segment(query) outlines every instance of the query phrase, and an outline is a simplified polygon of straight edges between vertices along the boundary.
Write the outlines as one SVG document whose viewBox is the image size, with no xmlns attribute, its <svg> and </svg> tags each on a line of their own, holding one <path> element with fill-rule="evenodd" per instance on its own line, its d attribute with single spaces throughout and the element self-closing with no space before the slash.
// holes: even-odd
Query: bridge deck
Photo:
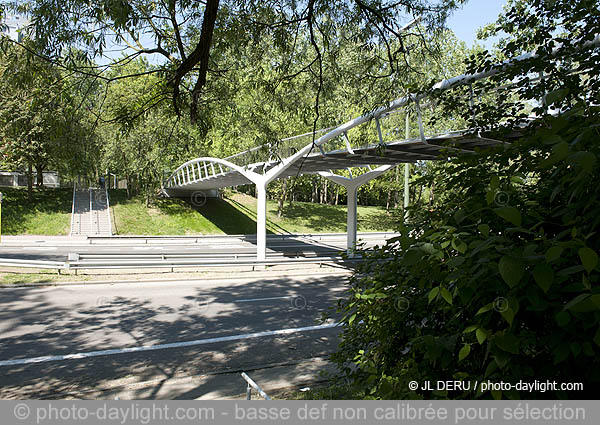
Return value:
<svg viewBox="0 0 600 425">
<path fill-rule="evenodd" d="M 459 131 L 440 135 L 426 137 L 424 143 L 420 138 L 395 141 L 383 144 L 377 144 L 353 149 L 352 152 L 347 149 L 334 150 L 323 153 L 316 149 L 308 154 L 298 158 L 279 175 L 280 178 L 305 174 L 314 174 L 319 172 L 375 165 L 391 165 L 428 160 L 441 160 L 461 154 L 471 153 L 478 149 L 483 149 L 503 142 L 485 137 L 474 135 L 466 131 Z M 190 178 L 181 180 L 178 184 L 170 185 L 166 190 L 172 196 L 182 196 L 194 191 L 214 189 L 254 183 L 234 168 L 213 173 L 201 173 L 195 170 L 190 174 Z M 279 161 L 254 163 L 243 168 L 257 172 L 267 172 L 281 162 Z"/>
</svg>

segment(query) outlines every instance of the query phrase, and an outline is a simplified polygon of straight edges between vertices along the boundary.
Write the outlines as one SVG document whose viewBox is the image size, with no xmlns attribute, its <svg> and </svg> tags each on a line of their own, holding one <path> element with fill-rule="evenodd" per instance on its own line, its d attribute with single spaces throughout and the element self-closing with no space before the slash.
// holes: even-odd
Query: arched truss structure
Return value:
<svg viewBox="0 0 600 425">
<path fill-rule="evenodd" d="M 194 159 L 183 164 L 175 170 L 166 182 L 165 191 L 169 196 L 191 196 L 194 192 L 255 183 L 257 198 L 257 260 L 266 259 L 266 187 L 274 179 L 303 174 L 318 174 L 346 187 L 348 191 L 348 235 L 347 248 L 351 252 L 356 244 L 356 192 L 359 186 L 380 175 L 397 164 L 446 159 L 453 156 L 472 153 L 478 149 L 507 142 L 488 138 L 467 129 L 447 132 L 435 135 L 426 135 L 422 118 L 422 107 L 433 100 L 441 93 L 463 86 L 468 86 L 478 81 L 500 73 L 515 63 L 535 57 L 537 53 L 527 53 L 476 74 L 467 74 L 444 80 L 436 84 L 427 92 L 416 95 L 412 94 L 396 100 L 386 106 L 319 133 L 324 133 L 319 137 L 310 133 L 310 142 L 300 146 L 288 157 L 248 163 L 240 165 L 239 158 L 251 153 L 254 149 L 224 159 L 208 157 Z M 417 123 L 418 136 L 414 138 L 407 137 L 386 142 L 382 134 L 381 121 L 392 114 L 412 106 Z M 353 148 L 348 134 L 351 130 L 375 121 L 379 143 Z M 354 167 L 366 167 L 369 171 L 356 177 L 345 177 L 335 174 L 334 170 L 349 169 Z M 591 40 L 580 44 L 581 49 L 600 46 L 600 35 Z M 342 140 L 335 148 L 327 149 L 328 143 Z M 475 100 L 471 96 L 470 105 Z"/>
</svg>

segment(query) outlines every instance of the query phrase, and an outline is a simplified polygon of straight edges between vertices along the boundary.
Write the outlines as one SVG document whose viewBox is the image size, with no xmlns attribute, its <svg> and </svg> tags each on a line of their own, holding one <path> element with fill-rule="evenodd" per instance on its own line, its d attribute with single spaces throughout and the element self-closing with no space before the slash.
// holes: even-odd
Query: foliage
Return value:
<svg viewBox="0 0 600 425">
<path fill-rule="evenodd" d="M 324 80 L 334 77 L 356 82 L 365 88 L 394 87 L 406 72 L 405 55 L 408 35 L 401 32 L 402 21 L 409 17 L 421 17 L 427 32 L 413 31 L 423 45 L 427 36 L 439 30 L 448 15 L 463 0 L 407 0 L 398 2 L 365 0 L 339 1 L 309 0 L 303 3 L 293 0 L 245 1 L 213 0 L 202 2 L 188 0 L 108 2 L 101 0 L 31 0 L 19 2 L 19 8 L 28 11 L 32 19 L 32 30 L 39 45 L 38 50 L 48 59 L 80 72 L 90 73 L 90 67 L 73 66 L 73 58 L 80 60 L 83 54 L 88 60 L 97 59 L 110 49 L 112 40 L 123 46 L 126 55 L 121 64 L 143 55 L 158 55 L 161 63 L 152 73 L 160 74 L 166 80 L 161 93 L 173 99 L 173 106 L 178 115 L 181 108 L 189 107 L 192 122 L 202 122 L 206 115 L 204 109 L 212 100 L 219 82 L 228 79 L 228 70 L 235 61 L 247 59 L 261 62 L 260 46 L 270 39 L 272 48 L 283 60 L 271 61 L 269 68 L 282 83 L 299 76 L 311 79 L 311 96 L 315 104 L 315 122 L 320 115 L 319 103 L 326 90 Z M 336 61 L 340 53 L 360 45 L 360 54 L 350 63 Z M 115 81 L 96 72 L 97 77 L 107 82 Z M 258 47 L 257 53 L 247 55 L 248 48 Z M 68 50 L 73 46 L 83 47 L 83 51 Z"/>
<path fill-rule="evenodd" d="M 335 358 L 355 384 L 361 384 L 371 398 L 433 397 L 448 398 L 496 397 L 511 398 L 578 398 L 592 395 L 600 380 L 600 275 L 598 266 L 600 191 L 596 183 L 600 177 L 598 136 L 599 112 L 598 48 L 575 50 L 578 38 L 588 39 L 599 33 L 597 11 L 588 9 L 589 1 L 516 2 L 500 21 L 509 38 L 501 55 L 510 57 L 535 43 L 539 54 L 491 81 L 496 84 L 506 79 L 520 82 L 515 86 L 522 103 L 506 96 L 500 105 L 481 102 L 473 123 L 490 137 L 502 138 L 512 134 L 512 144 L 490 152 L 482 152 L 433 167 L 423 179 L 425 185 L 436 183 L 435 209 L 411 209 L 411 222 L 402 228 L 402 235 L 372 255 L 351 279 L 351 297 L 340 302 L 339 307 L 345 314 L 343 341 Z M 445 380 L 508 382 L 584 382 L 584 392 L 551 391 L 543 393 L 512 390 L 482 393 L 473 387 L 464 391 L 409 391 L 408 382 L 414 380 L 419 382 Z M 488 69 L 494 58 L 482 54 L 471 60 L 471 71 Z M 543 70 L 546 78 L 538 83 L 522 78 Z M 462 108 L 465 121 L 473 117 L 473 109 Z M 461 104 L 444 99 L 451 112 Z M 528 127 L 521 125 L 528 114 Z"/>
<path fill-rule="evenodd" d="M 31 166 L 37 169 L 38 174 L 49 167 L 60 168 L 61 161 L 73 156 L 79 146 L 76 142 L 79 135 L 83 133 L 78 122 L 78 112 L 74 106 L 72 81 L 46 62 L 27 56 L 19 46 L 13 46 L 0 55 L 2 61 L 0 65 L 0 95 L 4 101 L 0 105 L 0 144 L 4 162 L 14 167 L 22 167 Z"/>
<path fill-rule="evenodd" d="M 136 60 L 113 70 L 116 76 L 136 73 L 140 76 L 117 80 L 114 84 L 105 86 L 105 94 L 95 106 L 101 122 L 97 131 L 100 144 L 100 170 L 113 170 L 126 177 L 128 188 L 133 193 L 144 193 L 149 200 L 159 187 L 169 171 L 174 169 L 181 163 L 194 156 L 204 156 L 207 149 L 204 145 L 199 130 L 183 120 L 178 119 L 165 103 L 161 103 L 161 88 L 163 81 L 155 75 L 146 72 L 153 68 L 144 60 Z M 131 121 L 132 110 L 137 116 Z"/>
</svg>

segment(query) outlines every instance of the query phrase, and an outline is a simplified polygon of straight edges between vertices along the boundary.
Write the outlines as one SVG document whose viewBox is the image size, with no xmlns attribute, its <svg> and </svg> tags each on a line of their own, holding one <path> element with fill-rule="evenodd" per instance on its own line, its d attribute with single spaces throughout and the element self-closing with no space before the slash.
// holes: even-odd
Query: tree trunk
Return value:
<svg viewBox="0 0 600 425">
<path fill-rule="evenodd" d="M 294 177 L 289 177 L 289 179 L 288 194 L 291 195 L 287 197 L 288 201 L 288 208 L 292 208 L 293 201 L 296 201 L 295 196 L 296 184 L 296 180 L 295 182 Z"/>
<path fill-rule="evenodd" d="M 191 123 L 196 124 L 198 117 L 198 105 L 201 92 L 206 83 L 209 63 L 211 44 L 219 7 L 219 0 L 207 0 L 199 40 L 195 49 L 183 62 L 177 70 L 177 74 L 187 69 L 186 73 L 190 71 L 198 65 L 198 78 L 192 92 L 192 101 L 190 107 L 190 113 Z M 181 76 L 176 74 L 176 90 L 178 91 L 180 82 L 185 74 Z"/>
<path fill-rule="evenodd" d="M 33 195 L 33 168 L 32 163 L 29 163 L 28 166 L 27 178 L 28 194 L 28 199 L 32 201 Z"/>
<path fill-rule="evenodd" d="M 323 186 L 321 196 L 321 204 L 325 204 L 328 202 L 327 195 L 327 190 L 328 186 L 327 184 L 328 180 L 324 178 L 323 179 Z"/>
<path fill-rule="evenodd" d="M 37 180 L 36 185 L 39 188 L 44 186 L 43 179 L 43 167 L 39 165 L 36 165 Z"/>
<path fill-rule="evenodd" d="M 277 214 L 280 219 L 282 217 L 283 211 L 284 203 L 286 199 L 287 191 L 287 179 L 283 179 L 282 189 L 279 197 L 278 204 L 278 212 Z"/>
<path fill-rule="evenodd" d="M 127 195 L 127 199 L 131 199 L 130 184 L 130 176 L 127 174 L 125 177 L 126 191 Z"/>
<path fill-rule="evenodd" d="M 387 195 L 386 208 L 386 212 L 389 212 L 390 204 L 391 203 L 392 191 L 388 191 Z"/>
</svg>

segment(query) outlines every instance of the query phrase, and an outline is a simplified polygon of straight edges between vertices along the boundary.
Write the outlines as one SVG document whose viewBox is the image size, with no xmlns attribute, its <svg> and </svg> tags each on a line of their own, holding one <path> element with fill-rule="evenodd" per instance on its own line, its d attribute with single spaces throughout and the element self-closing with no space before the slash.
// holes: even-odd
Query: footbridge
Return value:
<svg viewBox="0 0 600 425">
<path fill-rule="evenodd" d="M 167 180 L 165 187 L 166 195 L 176 197 L 190 197 L 201 191 L 250 184 L 256 185 L 257 205 L 257 260 L 264 260 L 266 256 L 266 186 L 275 179 L 306 174 L 318 174 L 347 188 L 347 249 L 351 253 L 356 245 L 357 219 L 357 190 L 362 185 L 398 164 L 450 159 L 459 155 L 471 154 L 475 151 L 506 143 L 519 136 L 519 130 L 526 126 L 533 116 L 516 121 L 512 124 L 515 131 L 501 140 L 472 129 L 476 121 L 477 102 L 494 102 L 497 98 L 500 105 L 508 99 L 515 104 L 522 102 L 521 111 L 531 111 L 535 106 L 531 101 L 521 101 L 515 88 L 522 86 L 522 82 L 507 78 L 502 85 L 490 89 L 484 82 L 492 76 L 501 76 L 504 72 L 520 62 L 535 58 L 533 51 L 496 65 L 480 73 L 462 75 L 441 81 L 425 92 L 416 94 L 410 93 L 384 106 L 337 126 L 279 140 L 224 158 L 204 157 L 191 160 L 178 167 Z M 460 113 L 437 124 L 426 126 L 430 118 L 441 112 L 438 103 L 443 96 L 451 96 L 458 101 L 458 108 L 465 108 L 472 113 L 471 120 L 462 119 Z M 575 43 L 581 49 L 600 46 L 600 35 L 590 41 Z M 526 76 L 528 82 L 532 83 L 545 76 Z M 444 126 L 450 126 L 461 130 L 445 130 Z"/>
</svg>

